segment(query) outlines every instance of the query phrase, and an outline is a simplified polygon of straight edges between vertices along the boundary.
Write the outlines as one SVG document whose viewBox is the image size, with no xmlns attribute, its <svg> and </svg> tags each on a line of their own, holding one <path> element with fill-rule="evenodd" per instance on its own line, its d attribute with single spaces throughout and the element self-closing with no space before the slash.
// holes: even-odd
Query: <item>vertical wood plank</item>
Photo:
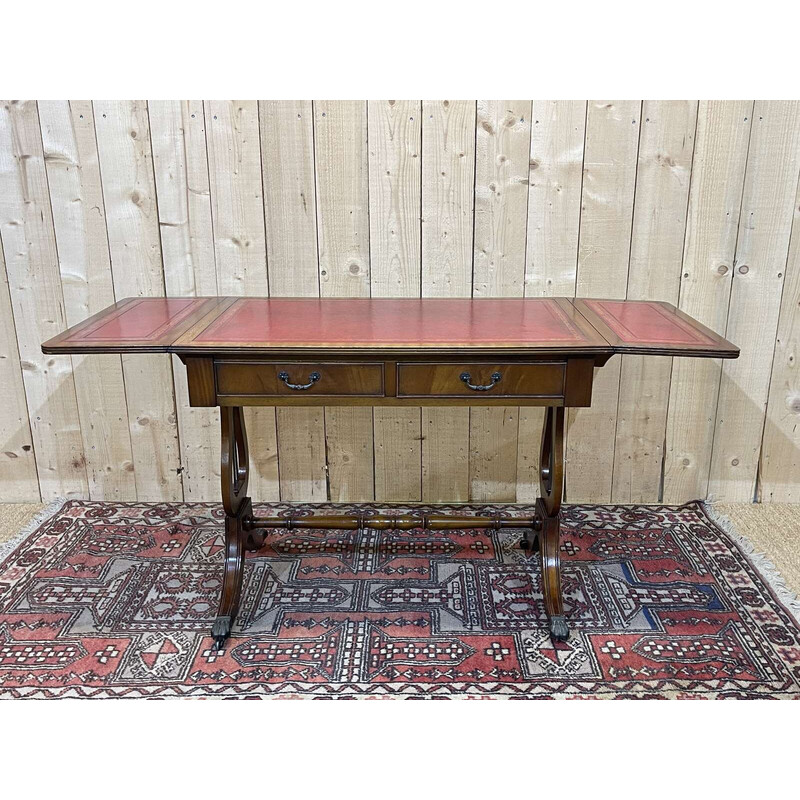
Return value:
<svg viewBox="0 0 800 800">
<path fill-rule="evenodd" d="M 532 101 L 497 100 L 493 101 L 478 101 L 477 112 L 473 297 L 520 297 L 524 295 L 525 259 Z"/>
<path fill-rule="evenodd" d="M 693 101 L 647 101 L 643 104 L 627 294 L 629 300 L 663 300 L 674 304 L 678 302 L 694 138 L 697 119 L 697 103 Z M 622 356 L 612 489 L 612 501 L 627 503 L 660 502 L 664 445 L 672 359 L 632 355 Z"/>
<path fill-rule="evenodd" d="M 257 101 L 212 101 L 205 101 L 206 131 L 218 286 L 221 294 L 240 296 L 267 296 L 268 292 L 266 249 L 258 109 Z"/>
<path fill-rule="evenodd" d="M 257 101 L 205 101 L 204 106 L 206 122 L 212 218 L 214 233 L 218 288 L 221 295 L 265 296 L 269 294 L 267 275 L 266 250 L 258 110 Z M 275 410 L 271 408 L 246 408 L 245 413 L 249 441 L 251 469 L 250 490 L 254 498 L 265 501 L 280 499 L 280 490 Z"/>
<path fill-rule="evenodd" d="M 470 500 L 478 502 L 513 502 L 516 498 L 516 475 L 518 440 L 518 407 L 490 407 L 476 406 L 470 408 L 470 445 L 469 454 L 470 476 Z"/>
<path fill-rule="evenodd" d="M 533 407 L 522 407 L 519 409 L 517 443 L 517 472 L 516 501 L 522 503 L 534 503 L 539 495 L 539 452 L 541 441 L 542 429 L 545 417 L 545 409 Z"/>
<path fill-rule="evenodd" d="M 37 502 L 41 499 L 21 367 L 12 307 L 2 245 L 0 240 L 0 491 L 6 502 Z"/>
<path fill-rule="evenodd" d="M 370 293 L 369 250 L 369 210 L 367 130 L 367 112 L 365 102 L 337 101 L 314 101 L 314 126 L 317 210 L 317 231 L 319 247 L 320 292 L 323 297 L 368 297 Z M 367 501 L 374 499 L 373 415 L 371 408 L 330 407 L 325 409 L 325 422 L 330 500 L 337 502 Z"/>
<path fill-rule="evenodd" d="M 798 361 L 800 357 L 800 182 L 795 200 L 791 239 L 778 326 L 759 473 L 758 500 L 762 502 L 781 502 L 788 503 L 800 501 L 800 377 L 798 373 Z"/>
<path fill-rule="evenodd" d="M 327 296 L 602 296 L 668 300 L 743 347 L 740 361 L 624 357 L 598 371 L 592 410 L 569 415 L 567 488 L 569 500 L 658 501 L 679 502 L 711 494 L 728 500 L 800 501 L 800 383 L 797 378 L 800 228 L 800 111 L 797 103 L 651 101 L 638 106 L 567 101 L 480 101 L 440 101 L 376 103 L 318 101 L 98 103 L 57 101 L 0 106 L 0 387 L 0 495 L 21 501 L 64 494 L 96 498 L 217 500 L 219 476 L 217 410 L 188 408 L 184 365 L 158 356 L 42 357 L 40 341 L 124 296 L 239 294 Z M 538 493 L 538 454 L 542 409 L 382 409 L 328 408 L 248 411 L 256 499 L 359 501 L 378 499 L 445 501 L 505 499 L 531 502 Z M 526 155 L 516 125 L 514 118 L 531 127 Z M 370 264 L 370 194 L 372 209 L 372 268 Z"/>
<path fill-rule="evenodd" d="M 500 100 L 496 101 L 478 101 L 477 110 L 473 296 L 520 296 L 524 294 L 526 228 L 530 144 L 531 140 L 531 101 Z M 472 407 L 470 411 L 470 498 L 479 501 L 514 501 L 516 497 L 519 408 L 513 407 Z"/>
<path fill-rule="evenodd" d="M 366 502 L 374 499 L 374 450 L 373 409 L 368 407 L 325 407 L 326 452 L 328 473 L 328 493 L 331 502 Z"/>
<path fill-rule="evenodd" d="M 422 295 L 426 297 L 467 297 L 471 295 L 472 283 L 476 106 L 473 101 L 445 101 L 424 101 L 422 110 L 424 123 L 423 147 L 422 254 L 423 262 Z"/>
<path fill-rule="evenodd" d="M 416 101 L 389 101 L 368 102 L 371 294 L 377 297 L 419 297 L 421 290 L 420 218 L 421 214 L 421 104 Z M 374 408 L 375 486 L 376 500 L 421 500 L 421 408 Z"/>
<path fill-rule="evenodd" d="M 317 244 L 316 198 L 314 163 L 314 129 L 312 101 L 259 101 L 259 110 L 267 251 L 270 291 L 273 296 L 319 296 L 319 274 Z"/>
<path fill-rule="evenodd" d="M 533 104 L 530 157 L 526 255 L 525 296 L 575 296 L 585 132 L 587 105 L 585 101 L 564 101 L 534 100 Z M 517 468 L 517 502 L 534 502 L 539 495 L 539 449 L 545 410 L 537 408 L 520 408 L 519 413 Z"/>
<path fill-rule="evenodd" d="M 420 297 L 421 277 L 420 224 L 421 214 L 421 106 L 418 101 L 387 101 L 368 102 L 371 292 L 374 297 Z"/>
<path fill-rule="evenodd" d="M 212 223 L 205 121 L 202 101 L 150 101 L 148 105 L 161 236 L 167 293 L 171 296 L 216 296 L 218 292 L 214 241 Z"/>
<path fill-rule="evenodd" d="M 726 336 L 740 346 L 741 353 L 738 359 L 724 363 L 718 403 L 708 492 L 714 497 L 730 502 L 751 502 L 754 498 L 759 457 L 791 231 L 800 164 L 800 101 L 757 101 L 753 113 L 752 131 L 748 156 Z"/>
<path fill-rule="evenodd" d="M 421 473 L 420 408 L 374 408 L 375 499 L 382 502 L 419 501 L 421 497 Z"/>
<path fill-rule="evenodd" d="M 678 307 L 718 333 L 724 334 L 729 303 L 732 275 L 753 106 L 752 101 L 701 102 L 699 107 Z M 663 503 L 680 503 L 706 496 L 721 365 L 720 360 L 675 358 L 673 364 L 668 412 L 663 484 Z"/>
<path fill-rule="evenodd" d="M 90 101 L 51 101 L 39 103 L 40 123 L 67 324 L 74 325 L 112 304 L 115 300 L 112 279 L 92 106 Z M 136 499 L 134 467 L 121 358 L 117 355 L 72 356 L 73 369 L 86 463 L 90 499 L 131 501 Z"/>
<path fill-rule="evenodd" d="M 314 101 L 314 112 L 320 282 L 322 297 L 368 297 L 370 292 L 369 202 L 366 104 L 361 101 Z"/>
<path fill-rule="evenodd" d="M 268 270 L 270 291 L 273 296 L 319 296 L 319 282 L 314 175 L 313 111 L 311 101 L 260 101 L 259 108 Z M 323 408 L 279 408 L 276 412 L 281 499 L 291 501 L 325 501 L 327 497 L 324 412 Z"/>
<path fill-rule="evenodd" d="M 307 408 L 276 408 L 277 433 L 281 499 L 287 501 L 324 502 L 328 497 L 327 482 L 324 410 L 321 406 Z"/>
<path fill-rule="evenodd" d="M 168 296 L 213 296 L 218 295 L 210 196 L 203 101 L 151 101 L 148 106 L 166 289 Z M 174 355 L 172 361 L 184 491 L 186 501 L 218 501 L 220 489 L 219 412 L 214 408 L 191 408 L 189 404 L 186 368 Z"/>
<path fill-rule="evenodd" d="M 49 500 L 59 496 L 87 496 L 88 484 L 72 366 L 70 356 L 44 356 L 40 348 L 41 342 L 61 332 L 66 326 L 61 283 L 37 107 L 34 101 L 0 101 L 0 230 L 32 436 L 36 454 L 36 466 L 42 500 Z M 24 431 L 13 438 L 8 451 L 16 454 L 14 443 L 26 438 Z"/>
<path fill-rule="evenodd" d="M 472 290 L 472 269 L 476 107 L 473 101 L 423 101 L 422 118 L 422 295 L 426 297 L 470 297 Z M 426 502 L 466 502 L 469 498 L 469 408 L 422 408 L 422 499 Z"/>
<path fill-rule="evenodd" d="M 333 502 L 366 502 L 375 498 L 374 476 L 374 441 L 372 408 L 325 407 L 326 452 L 328 471 L 328 489 L 329 499 Z"/>
<path fill-rule="evenodd" d="M 640 101 L 589 102 L 587 113 L 581 219 L 576 292 L 581 297 L 625 298 L 628 272 L 641 107 Z M 569 411 L 570 423 L 567 438 L 567 468 L 566 491 L 570 501 L 609 502 L 611 490 L 620 370 L 620 358 L 614 358 L 595 374 L 592 407 Z"/>
<path fill-rule="evenodd" d="M 566 101 L 534 100 L 533 105 L 533 120 L 531 133 L 525 295 L 533 297 L 550 296 L 575 296 L 583 173 L 584 146 L 587 105 L 585 101 Z"/>
<path fill-rule="evenodd" d="M 145 101 L 102 101 L 94 104 L 95 125 L 115 296 L 119 299 L 132 296 L 164 296 L 165 291 L 147 108 Z M 171 501 L 183 499 L 176 412 L 170 356 L 145 354 L 122 356 L 138 500 Z"/>
<path fill-rule="evenodd" d="M 427 503 L 456 502 L 467 502 L 469 498 L 469 446 L 470 408 L 423 407 L 421 411 L 422 449 L 422 500 Z"/>
</svg>

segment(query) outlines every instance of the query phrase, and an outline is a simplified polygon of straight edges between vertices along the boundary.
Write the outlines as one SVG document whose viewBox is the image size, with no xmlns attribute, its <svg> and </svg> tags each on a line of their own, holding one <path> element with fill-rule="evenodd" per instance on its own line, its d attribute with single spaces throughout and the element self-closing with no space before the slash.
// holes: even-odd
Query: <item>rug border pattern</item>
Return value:
<svg viewBox="0 0 800 800">
<path fill-rule="evenodd" d="M 79 698 L 86 699 L 201 698 L 322 699 L 356 698 L 367 699 L 533 699 L 693 698 L 737 697 L 742 698 L 779 697 L 800 699 L 800 692 L 786 691 L 787 686 L 767 682 L 755 689 L 750 681 L 725 680 L 725 688 L 701 690 L 683 688 L 680 681 L 663 680 L 655 682 L 633 680 L 617 682 L 607 681 L 608 691 L 599 690 L 597 680 L 541 681 L 521 685 L 494 681 L 476 683 L 456 682 L 449 684 L 396 682 L 319 684 L 289 680 L 281 684 L 255 682 L 157 686 L 127 685 L 89 687 L 85 686 L 33 686 L 21 688 L 0 688 L 0 699 L 26 698 L 31 699 Z M 705 501 L 692 501 L 679 505 L 646 505 L 647 510 L 656 513 L 674 513 L 686 510 L 694 511 L 733 545 L 758 578 L 769 590 L 776 604 L 795 625 L 800 624 L 800 600 L 787 586 L 777 569 L 764 554 L 758 553 L 750 541 L 736 530 L 732 522 Z M 19 533 L 0 545 L 0 566 L 48 521 L 68 504 L 99 502 L 59 498 L 40 511 Z M 470 508 L 499 508 L 512 510 L 531 506 L 527 504 L 469 503 Z M 114 501 L 115 508 L 137 508 L 159 504 Z M 609 512 L 642 504 L 602 504 Z M 384 507 L 380 503 L 345 504 L 363 508 Z M 406 507 L 430 507 L 427 503 L 390 504 Z M 195 507 L 216 508 L 218 503 L 190 503 Z M 268 503 L 273 508 L 291 508 L 293 503 Z M 591 504 L 573 504 L 574 508 L 597 507 Z M 332 505 L 331 503 L 304 504 L 308 507 Z M 439 504 L 438 508 L 455 508 L 452 504 Z"/>
</svg>

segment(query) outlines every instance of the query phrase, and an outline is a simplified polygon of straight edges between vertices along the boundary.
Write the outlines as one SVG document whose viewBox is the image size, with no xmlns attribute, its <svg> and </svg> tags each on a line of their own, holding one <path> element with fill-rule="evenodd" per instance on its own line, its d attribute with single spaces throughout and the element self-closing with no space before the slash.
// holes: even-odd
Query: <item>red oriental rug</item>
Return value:
<svg viewBox="0 0 800 800">
<path fill-rule="evenodd" d="M 207 504 L 122 504 L 70 501 L 15 545 L 0 564 L 0 697 L 354 697 L 800 698 L 800 629 L 785 590 L 772 588 L 742 543 L 716 525 L 698 502 L 681 507 L 627 506 L 566 506 L 563 516 L 563 583 L 571 632 L 568 642 L 553 644 L 546 628 L 537 560 L 524 557 L 516 531 L 388 532 L 275 531 L 258 554 L 248 554 L 242 604 L 236 628 L 224 651 L 212 649 L 209 631 L 220 589 L 223 526 L 220 506 Z M 378 512 L 375 505 L 336 507 L 279 504 L 260 508 L 263 513 Z M 457 512 L 491 515 L 533 514 L 532 507 L 472 506 Z M 424 507 L 397 507 L 401 513 L 422 514 Z"/>
</svg>

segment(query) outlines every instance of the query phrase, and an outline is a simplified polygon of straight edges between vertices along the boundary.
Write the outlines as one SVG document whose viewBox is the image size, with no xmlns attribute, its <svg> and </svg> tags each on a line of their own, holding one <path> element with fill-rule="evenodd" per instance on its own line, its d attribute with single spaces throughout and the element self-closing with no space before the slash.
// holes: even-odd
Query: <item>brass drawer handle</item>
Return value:
<svg viewBox="0 0 800 800">
<path fill-rule="evenodd" d="M 278 378 L 289 388 L 293 390 L 307 390 L 315 383 L 320 380 L 321 374 L 315 371 L 309 374 L 309 382 L 305 384 L 293 384 L 289 382 L 289 373 L 282 371 L 278 374 Z"/>
<path fill-rule="evenodd" d="M 465 383 L 471 390 L 484 392 L 491 390 L 501 380 L 502 376 L 500 372 L 494 372 L 491 376 L 491 383 L 486 385 L 475 385 L 470 382 L 471 376 L 469 372 L 463 372 L 460 376 L 461 381 Z"/>
</svg>

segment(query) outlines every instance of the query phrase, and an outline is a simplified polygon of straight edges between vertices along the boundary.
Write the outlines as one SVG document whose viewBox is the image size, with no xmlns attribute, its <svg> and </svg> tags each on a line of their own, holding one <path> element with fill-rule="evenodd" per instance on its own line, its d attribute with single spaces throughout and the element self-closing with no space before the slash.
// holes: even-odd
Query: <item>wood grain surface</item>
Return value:
<svg viewBox="0 0 800 800">
<path fill-rule="evenodd" d="M 573 413 L 568 433 L 567 500 L 683 501 L 712 493 L 720 499 L 798 500 L 797 306 L 797 112 L 795 103 L 517 100 L 335 101 L 196 101 L 167 102 L 11 101 L 0 102 L 0 483 L 4 496 L 22 500 L 61 495 L 124 499 L 217 499 L 218 419 L 215 410 L 189 407 L 183 364 L 168 355 L 43 356 L 38 346 L 109 303 L 129 297 L 279 296 L 332 297 L 568 297 L 665 300 L 743 348 L 740 361 L 616 355 L 598 373 L 592 410 Z M 536 493 L 541 409 L 511 406 L 509 411 L 432 407 L 373 412 L 370 407 L 249 410 L 254 494 L 262 498 L 372 500 L 377 484 L 387 497 L 448 501 L 496 497 L 531 501 Z"/>
</svg>

